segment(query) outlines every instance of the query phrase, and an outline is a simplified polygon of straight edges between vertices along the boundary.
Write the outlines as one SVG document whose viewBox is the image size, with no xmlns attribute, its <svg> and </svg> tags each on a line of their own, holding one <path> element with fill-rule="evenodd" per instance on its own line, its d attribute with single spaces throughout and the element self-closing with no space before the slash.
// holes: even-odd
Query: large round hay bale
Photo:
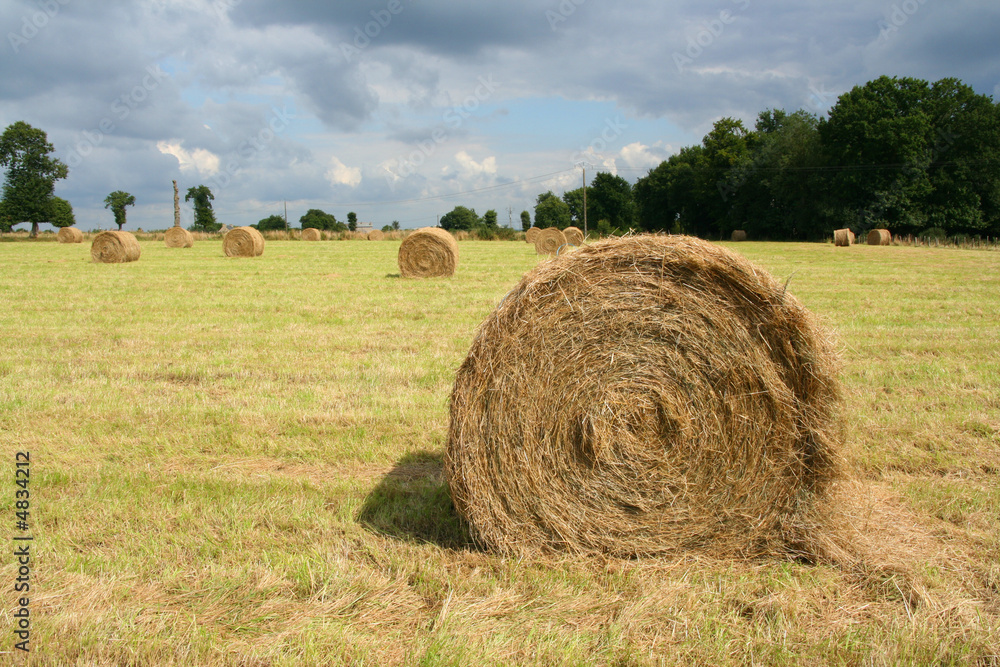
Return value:
<svg viewBox="0 0 1000 667">
<path fill-rule="evenodd" d="M 525 233 L 525 239 L 526 243 L 534 244 L 538 234 L 542 231 L 539 227 L 531 226 Z"/>
<path fill-rule="evenodd" d="M 401 243 L 397 258 L 401 276 L 416 278 L 450 276 L 455 273 L 458 260 L 458 245 L 454 237 L 446 230 L 436 227 L 420 228 L 409 235 Z"/>
<path fill-rule="evenodd" d="M 377 229 L 373 229 L 367 233 L 367 240 L 372 241 L 376 241 L 383 240 L 385 235 L 382 231 Z"/>
<path fill-rule="evenodd" d="M 252 227 L 245 226 L 234 228 L 227 232 L 223 240 L 223 248 L 227 257 L 254 257 L 262 255 L 265 243 L 264 238 L 258 230 Z"/>
<path fill-rule="evenodd" d="M 567 244 L 567 238 L 560 229 L 553 227 L 543 229 L 536 235 L 534 243 L 537 254 L 557 254 L 561 248 Z"/>
<path fill-rule="evenodd" d="M 891 244 L 891 233 L 885 229 L 873 229 L 868 233 L 867 240 L 867 245 L 880 246 L 884 245 L 887 246 Z"/>
<path fill-rule="evenodd" d="M 568 243 L 575 246 L 583 245 L 584 237 L 582 230 L 574 226 L 571 226 L 566 228 L 563 232 Z"/>
<path fill-rule="evenodd" d="M 780 282 L 732 251 L 688 236 L 640 236 L 602 240 L 540 265 L 525 276 L 480 327 L 457 375 L 452 394 L 445 471 L 454 504 L 481 546 L 512 554 L 543 550 L 564 550 L 629 556 L 695 552 L 742 557 L 807 550 L 810 527 L 823 510 L 826 490 L 837 474 L 843 426 L 835 355 L 822 329 Z"/>
<path fill-rule="evenodd" d="M 840 247 L 845 247 L 850 246 L 853 242 L 853 238 L 854 236 L 850 229 L 845 228 L 841 229 L 835 230 L 834 235 L 834 245 Z"/>
<path fill-rule="evenodd" d="M 93 261 L 99 263 L 119 263 L 130 262 L 138 260 L 141 254 L 141 248 L 139 242 L 132 233 L 125 231 L 116 231 L 112 230 L 101 232 L 95 236 L 92 242 L 91 255 Z"/>
<path fill-rule="evenodd" d="M 306 241 L 317 241 L 321 240 L 322 236 L 320 230 L 315 228 L 306 228 L 301 231 L 301 240 Z"/>
<path fill-rule="evenodd" d="M 173 226 L 165 232 L 164 239 L 165 245 L 170 248 L 186 248 L 193 247 L 194 243 L 194 237 L 190 231 L 178 226 Z"/>
<path fill-rule="evenodd" d="M 747 233 L 743 230 L 733 230 L 731 237 L 731 241 L 736 242 L 742 242 L 747 240 Z"/>
<path fill-rule="evenodd" d="M 78 229 L 73 227 L 62 227 L 57 234 L 57 239 L 59 243 L 82 243 L 84 236 L 82 232 Z"/>
</svg>

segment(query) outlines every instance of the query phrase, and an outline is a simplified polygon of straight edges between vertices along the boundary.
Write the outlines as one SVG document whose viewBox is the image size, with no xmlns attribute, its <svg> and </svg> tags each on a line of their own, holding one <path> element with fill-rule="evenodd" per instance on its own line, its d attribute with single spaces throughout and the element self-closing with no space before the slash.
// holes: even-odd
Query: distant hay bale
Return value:
<svg viewBox="0 0 1000 667">
<path fill-rule="evenodd" d="M 834 245 L 840 247 L 845 247 L 850 246 L 853 242 L 853 238 L 854 236 L 850 229 L 844 228 L 846 229 L 839 229 L 834 231 Z"/>
<path fill-rule="evenodd" d="M 562 231 L 555 227 L 551 227 L 540 230 L 536 236 L 534 243 L 537 254 L 557 254 L 561 248 L 567 244 L 567 239 Z"/>
<path fill-rule="evenodd" d="M 458 245 L 454 237 L 445 229 L 434 227 L 420 228 L 405 237 L 399 248 L 397 260 L 402 276 L 416 278 L 450 276 L 454 274 L 457 267 L 458 257 Z"/>
<path fill-rule="evenodd" d="M 369 231 L 367 235 L 367 240 L 372 241 L 378 241 L 383 240 L 385 234 L 380 230 L 374 229 Z"/>
<path fill-rule="evenodd" d="M 256 257 L 263 254 L 265 242 L 264 238 L 258 230 L 252 227 L 244 226 L 231 229 L 225 236 L 223 240 L 223 249 L 227 257 Z"/>
<path fill-rule="evenodd" d="M 742 242 L 747 240 L 747 233 L 743 230 L 733 230 L 731 237 L 731 241 L 736 242 Z"/>
<path fill-rule="evenodd" d="M 579 246 L 583 244 L 584 238 L 583 231 L 573 225 L 563 230 L 567 243 L 575 246 Z"/>
<path fill-rule="evenodd" d="M 321 240 L 322 236 L 321 231 L 315 228 L 306 228 L 301 231 L 301 239 L 304 241 L 317 241 Z"/>
<path fill-rule="evenodd" d="M 110 230 L 101 232 L 95 236 L 92 242 L 91 253 L 92 261 L 99 263 L 121 263 L 137 261 L 141 254 L 141 247 L 135 236 L 131 232 Z"/>
<path fill-rule="evenodd" d="M 480 327 L 457 375 L 452 393 L 445 471 L 454 504 L 480 545 L 509 555 L 554 550 L 603 553 L 625 557 L 697 552 L 726 558 L 814 553 L 813 526 L 830 509 L 826 493 L 837 476 L 844 431 L 836 357 L 828 337 L 805 308 L 770 274 L 728 249 L 687 236 L 645 235 L 602 240 L 542 264 L 524 276 Z"/>
<path fill-rule="evenodd" d="M 82 243 L 84 238 L 83 234 L 79 229 L 72 227 L 64 227 L 59 230 L 57 237 L 58 243 Z"/>
<path fill-rule="evenodd" d="M 181 227 L 174 226 L 167 230 L 164 235 L 164 241 L 166 246 L 170 248 L 186 248 L 193 247 L 195 239 L 191 232 Z"/>
<path fill-rule="evenodd" d="M 891 244 L 892 235 L 887 229 L 873 229 L 868 233 L 867 240 L 867 245 L 879 246 L 883 245 L 887 246 Z"/>
<path fill-rule="evenodd" d="M 530 243 L 534 244 L 536 239 L 538 235 L 542 230 L 538 227 L 532 226 L 525 233 L 525 239 L 526 243 Z"/>
</svg>

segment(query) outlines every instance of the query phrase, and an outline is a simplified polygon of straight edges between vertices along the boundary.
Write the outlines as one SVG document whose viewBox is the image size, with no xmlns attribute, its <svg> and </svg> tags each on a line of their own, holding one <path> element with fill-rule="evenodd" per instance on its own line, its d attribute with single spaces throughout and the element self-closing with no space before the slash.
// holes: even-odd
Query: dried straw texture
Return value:
<svg viewBox="0 0 1000 667">
<path fill-rule="evenodd" d="M 435 227 L 420 228 L 407 236 L 400 245 L 397 260 L 402 276 L 419 278 L 428 277 L 450 276 L 454 274 L 458 264 L 458 245 L 454 237 L 446 230 Z"/>
<path fill-rule="evenodd" d="M 194 243 L 194 236 L 187 230 L 181 227 L 175 226 L 167 230 L 164 235 L 164 241 L 166 246 L 170 248 L 186 248 L 193 247 Z"/>
<path fill-rule="evenodd" d="M 373 229 L 367 233 L 367 240 L 372 241 L 378 241 L 383 240 L 384 234 L 381 230 Z"/>
<path fill-rule="evenodd" d="M 868 233 L 867 240 L 867 245 L 882 246 L 887 246 L 891 244 L 891 233 L 885 229 L 873 229 Z"/>
<path fill-rule="evenodd" d="M 747 233 L 743 230 L 733 230 L 731 237 L 731 241 L 736 242 L 742 242 L 747 240 Z"/>
<path fill-rule="evenodd" d="M 557 254 L 560 248 L 566 245 L 567 241 L 566 237 L 562 231 L 555 227 L 551 227 L 540 230 L 536 237 L 534 243 L 537 254 Z"/>
<path fill-rule="evenodd" d="M 691 237 L 647 235 L 600 241 L 542 264 L 528 273 L 481 325 L 453 386 L 445 470 L 454 504 L 481 546 L 509 554 L 556 550 L 636 556 L 697 552 L 724 557 L 809 551 L 809 531 L 824 510 L 828 487 L 838 474 L 843 431 L 835 357 L 827 338 L 804 307 L 767 273 L 731 251 Z"/>
<path fill-rule="evenodd" d="M 321 240 L 322 236 L 321 231 L 315 228 L 304 228 L 301 233 L 301 239 L 304 241 L 317 241 Z"/>
<path fill-rule="evenodd" d="M 137 261 L 141 254 L 141 248 L 139 242 L 132 233 L 125 231 L 103 231 L 96 235 L 92 241 L 91 256 L 93 261 L 99 263 L 120 263 Z"/>
<path fill-rule="evenodd" d="M 265 243 L 264 238 L 258 230 L 251 227 L 244 226 L 231 229 L 225 236 L 223 240 L 223 248 L 227 257 L 256 257 L 262 255 Z"/>
<path fill-rule="evenodd" d="M 566 239 L 569 244 L 577 246 L 582 245 L 584 238 L 582 230 L 573 226 L 570 226 L 563 230 Z"/>
<path fill-rule="evenodd" d="M 846 229 L 839 229 L 834 231 L 834 242 L 835 246 L 842 247 L 850 246 L 853 242 L 853 234 L 850 229 L 844 228 Z"/>
<path fill-rule="evenodd" d="M 82 243 L 84 238 L 83 234 L 80 230 L 73 227 L 62 227 L 57 234 L 58 243 Z"/>
<path fill-rule="evenodd" d="M 525 239 L 526 243 L 534 244 L 536 239 L 538 235 L 542 230 L 540 228 L 532 226 L 525 233 Z"/>
</svg>

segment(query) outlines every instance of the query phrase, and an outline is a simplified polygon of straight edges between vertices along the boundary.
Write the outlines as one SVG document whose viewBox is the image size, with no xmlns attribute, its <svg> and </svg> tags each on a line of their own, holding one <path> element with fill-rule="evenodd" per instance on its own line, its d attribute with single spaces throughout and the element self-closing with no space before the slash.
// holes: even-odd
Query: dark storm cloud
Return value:
<svg viewBox="0 0 1000 667">
<path fill-rule="evenodd" d="M 425 52 L 451 57 L 469 56 L 493 47 L 530 48 L 533 43 L 553 37 L 546 15 L 547 11 L 559 11 L 559 3 L 546 0 L 524 0 L 501 3 L 460 3 L 443 0 L 367 0 L 349 3 L 309 2 L 277 3 L 266 0 L 245 0 L 234 7 L 230 14 L 239 25 L 319 25 L 337 36 L 338 44 L 363 50 L 373 46 L 408 45 Z M 576 8 L 576 3 L 583 4 L 584 0 L 564 0 L 566 5 Z"/>
</svg>

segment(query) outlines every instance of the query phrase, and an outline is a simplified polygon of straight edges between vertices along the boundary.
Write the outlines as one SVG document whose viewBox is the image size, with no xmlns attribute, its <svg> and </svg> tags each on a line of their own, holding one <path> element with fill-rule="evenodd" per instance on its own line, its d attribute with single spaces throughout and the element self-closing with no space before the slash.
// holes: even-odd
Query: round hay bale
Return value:
<svg viewBox="0 0 1000 667">
<path fill-rule="evenodd" d="M 57 234 L 57 239 L 59 243 L 82 243 L 84 238 L 83 234 L 80 230 L 73 227 L 62 227 Z"/>
<path fill-rule="evenodd" d="M 532 226 L 525 233 L 525 239 L 526 243 L 530 243 L 534 244 L 538 234 L 542 231 L 540 228 Z"/>
<path fill-rule="evenodd" d="M 378 241 L 383 240 L 385 235 L 381 230 L 374 229 L 369 231 L 367 235 L 367 240 L 372 241 Z"/>
<path fill-rule="evenodd" d="M 557 254 L 560 248 L 567 244 L 567 239 L 562 231 L 554 227 L 550 227 L 541 230 L 536 236 L 534 244 L 537 254 Z"/>
<path fill-rule="evenodd" d="M 747 240 L 747 233 L 743 230 L 733 230 L 731 237 L 731 241 L 736 242 L 742 242 Z"/>
<path fill-rule="evenodd" d="M 449 276 L 455 273 L 458 260 L 458 245 L 454 237 L 446 230 L 436 227 L 420 228 L 409 235 L 401 243 L 397 258 L 401 276 L 415 278 Z"/>
<path fill-rule="evenodd" d="M 827 336 L 801 304 L 774 278 L 732 251 L 692 237 L 647 235 L 599 241 L 536 267 L 524 277 L 480 327 L 455 379 L 444 470 L 455 507 L 480 545 L 509 555 L 552 550 L 605 553 L 623 557 L 696 552 L 726 557 L 812 552 L 811 529 L 828 506 L 826 492 L 840 470 L 838 452 L 844 436 L 836 357 Z"/>
<path fill-rule="evenodd" d="M 579 246 L 583 244 L 584 238 L 583 231 L 573 225 L 563 230 L 565 236 L 568 243 L 575 246 Z"/>
<path fill-rule="evenodd" d="M 265 242 L 264 238 L 258 230 L 252 227 L 245 226 L 234 228 L 227 232 L 223 240 L 223 247 L 226 257 L 256 257 L 263 254 Z"/>
<path fill-rule="evenodd" d="M 301 231 L 301 239 L 304 241 L 317 241 L 321 240 L 322 236 L 321 231 L 315 228 L 306 228 Z"/>
<path fill-rule="evenodd" d="M 838 247 L 846 247 L 851 245 L 854 240 L 854 235 L 849 228 L 840 229 L 834 231 L 834 245 Z"/>
<path fill-rule="evenodd" d="M 164 241 L 166 246 L 170 248 L 186 248 L 193 247 L 194 243 L 194 237 L 191 232 L 179 226 L 175 226 L 167 230 L 164 235 Z"/>
<path fill-rule="evenodd" d="M 867 244 L 874 246 L 887 246 L 891 244 L 891 233 L 885 229 L 873 229 L 868 233 L 867 240 Z"/>
<path fill-rule="evenodd" d="M 91 255 L 93 261 L 99 263 L 117 263 L 132 262 L 138 260 L 141 254 L 141 248 L 139 242 L 132 233 L 125 231 L 112 231 L 102 231 L 95 236 L 92 242 Z"/>
</svg>

